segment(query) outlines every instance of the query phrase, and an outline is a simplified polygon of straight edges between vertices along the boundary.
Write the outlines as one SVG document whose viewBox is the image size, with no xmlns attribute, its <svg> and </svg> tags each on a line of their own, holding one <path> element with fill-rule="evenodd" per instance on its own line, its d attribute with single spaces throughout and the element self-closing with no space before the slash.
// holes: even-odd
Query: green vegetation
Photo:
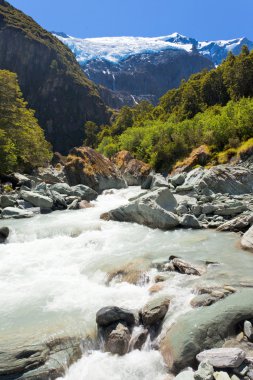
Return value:
<svg viewBox="0 0 253 380">
<path fill-rule="evenodd" d="M 116 116 L 113 124 L 102 129 L 98 136 L 98 147 L 99 151 L 109 156 L 122 149 L 128 150 L 138 158 L 150 163 L 156 170 L 170 170 L 178 160 L 182 160 L 195 148 L 204 144 L 208 145 L 211 153 L 210 157 L 213 163 L 223 163 L 237 154 L 236 150 L 241 143 L 253 137 L 253 52 L 249 52 L 247 48 L 243 47 L 241 54 L 236 57 L 231 54 L 219 67 L 208 72 L 204 71 L 198 74 L 194 74 L 187 82 L 183 81 L 179 88 L 171 90 L 162 97 L 158 106 L 154 107 L 145 101 L 133 108 L 123 107 Z"/>
<path fill-rule="evenodd" d="M 27 104 L 23 99 L 21 91 L 18 83 L 16 74 L 4 70 L 0 70 L 0 173 L 7 173 L 13 170 L 29 170 L 35 167 L 41 166 L 51 159 L 50 145 L 45 139 L 44 133 L 38 124 L 37 120 L 34 115 L 34 111 L 27 108 Z"/>
</svg>

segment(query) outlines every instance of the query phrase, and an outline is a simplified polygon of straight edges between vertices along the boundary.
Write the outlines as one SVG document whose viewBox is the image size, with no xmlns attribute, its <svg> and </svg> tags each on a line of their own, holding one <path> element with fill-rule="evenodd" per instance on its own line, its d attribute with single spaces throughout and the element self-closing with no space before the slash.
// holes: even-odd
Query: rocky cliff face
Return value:
<svg viewBox="0 0 253 380">
<path fill-rule="evenodd" d="M 22 91 L 31 108 L 36 109 L 36 115 L 46 134 L 47 139 L 51 142 L 55 150 L 65 153 L 71 148 L 82 143 L 84 136 L 84 121 L 90 120 L 100 123 L 108 122 L 108 112 L 98 93 L 96 86 L 88 80 L 69 49 L 62 44 L 59 40 L 43 29 L 30 18 L 8 4 L 5 0 L 0 0 L 0 68 L 9 70 L 17 73 Z"/>
<path fill-rule="evenodd" d="M 214 67 L 211 61 L 197 53 L 193 52 L 187 52 L 183 50 L 166 50 L 155 53 L 145 53 L 138 55 L 131 56 L 121 61 L 116 64 L 106 60 L 101 60 L 95 59 L 82 64 L 82 68 L 90 79 L 108 89 L 112 94 L 117 95 L 118 101 L 123 104 L 133 105 L 144 99 L 150 100 L 155 104 L 160 97 L 170 89 L 178 87 L 182 79 L 186 80 L 193 74 L 201 71 L 204 69 L 211 69 Z M 111 106 L 116 106 L 105 92 L 100 92 L 106 102 Z"/>
</svg>

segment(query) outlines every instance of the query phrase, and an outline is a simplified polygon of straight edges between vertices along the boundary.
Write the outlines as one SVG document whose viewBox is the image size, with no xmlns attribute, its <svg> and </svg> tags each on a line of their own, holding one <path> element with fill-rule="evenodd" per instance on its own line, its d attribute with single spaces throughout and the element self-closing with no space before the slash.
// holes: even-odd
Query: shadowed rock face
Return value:
<svg viewBox="0 0 253 380">
<path fill-rule="evenodd" d="M 211 61 L 196 53 L 189 53 L 185 51 L 166 50 L 155 54 L 148 54 L 148 53 L 136 55 L 123 60 L 116 64 L 105 60 L 92 60 L 81 66 L 90 79 L 96 83 L 101 85 L 109 90 L 111 94 L 102 89 L 101 94 L 105 102 L 111 106 L 133 105 L 142 99 L 147 99 L 156 104 L 160 97 L 170 89 L 178 87 L 183 79 L 187 80 L 191 75 L 205 69 L 211 69 L 214 67 Z M 119 100 L 118 105 L 114 97 L 116 93 Z"/>
<path fill-rule="evenodd" d="M 0 0 L 0 69 L 6 69 L 17 73 L 21 89 L 30 107 L 36 110 L 36 115 L 41 126 L 45 131 L 46 137 L 52 144 L 54 149 L 62 153 L 67 153 L 72 147 L 81 145 L 84 137 L 84 123 L 88 120 L 92 120 L 98 123 L 105 123 L 109 120 L 106 108 L 98 94 L 96 86 L 89 81 L 76 61 L 73 53 L 57 39 L 38 25 L 29 17 L 12 7 L 5 0 Z"/>
</svg>

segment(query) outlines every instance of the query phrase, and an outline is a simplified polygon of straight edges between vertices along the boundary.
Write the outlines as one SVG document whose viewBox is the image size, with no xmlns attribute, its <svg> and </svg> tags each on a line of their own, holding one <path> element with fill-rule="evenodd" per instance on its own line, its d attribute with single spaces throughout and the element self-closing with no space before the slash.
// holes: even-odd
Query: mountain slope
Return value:
<svg viewBox="0 0 253 380">
<path fill-rule="evenodd" d="M 47 139 L 52 143 L 55 150 L 65 153 L 72 147 L 80 145 L 84 137 L 84 121 L 90 120 L 100 123 L 107 122 L 108 118 L 107 110 L 99 95 L 96 87 L 85 75 L 76 61 L 74 56 L 70 50 L 56 38 L 42 28 L 30 18 L 10 5 L 5 0 L 0 0 L 0 69 L 7 69 L 17 73 L 22 91 L 30 106 L 36 110 L 36 115 L 46 134 Z"/>
<path fill-rule="evenodd" d="M 112 107 L 119 108 L 125 105 L 134 105 L 144 99 L 149 100 L 155 104 L 162 95 L 170 89 L 178 87 L 183 79 L 187 80 L 191 75 L 205 69 L 209 70 L 226 58 L 229 51 L 239 54 L 244 43 L 252 50 L 253 46 L 252 42 L 244 38 L 227 41 L 200 42 L 193 38 L 189 38 L 176 33 L 167 36 L 150 38 L 144 37 L 111 37 L 82 39 L 71 37 L 63 33 L 54 33 L 59 39 L 71 49 L 87 76 L 96 83 L 102 86 L 100 93 L 105 102 Z"/>
</svg>

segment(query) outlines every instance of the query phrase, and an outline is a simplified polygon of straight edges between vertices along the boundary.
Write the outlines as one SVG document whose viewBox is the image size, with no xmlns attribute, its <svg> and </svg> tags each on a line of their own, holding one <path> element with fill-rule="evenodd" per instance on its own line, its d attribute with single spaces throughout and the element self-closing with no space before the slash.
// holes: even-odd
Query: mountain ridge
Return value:
<svg viewBox="0 0 253 380">
<path fill-rule="evenodd" d="M 133 37 L 129 36 L 85 38 L 78 38 L 70 36 L 62 32 L 51 32 L 72 50 L 80 64 L 85 64 L 90 61 L 95 59 L 99 59 L 117 63 L 131 56 L 146 53 L 155 53 L 166 50 L 182 50 L 190 52 L 196 49 L 200 54 L 206 56 L 216 65 L 220 64 L 226 57 L 229 51 L 234 52 L 236 55 L 240 53 L 241 48 L 245 43 L 251 51 L 253 48 L 253 42 L 247 38 L 243 37 L 227 40 L 223 40 L 199 41 L 195 38 L 184 36 L 177 32 L 170 35 L 157 37 Z"/>
</svg>

